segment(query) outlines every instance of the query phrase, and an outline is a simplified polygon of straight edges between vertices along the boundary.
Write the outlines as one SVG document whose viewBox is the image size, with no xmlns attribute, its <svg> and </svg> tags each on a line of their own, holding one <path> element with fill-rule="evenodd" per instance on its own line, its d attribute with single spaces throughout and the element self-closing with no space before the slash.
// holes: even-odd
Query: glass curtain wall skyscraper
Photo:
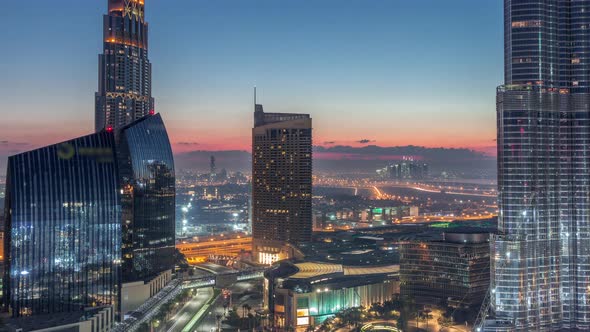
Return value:
<svg viewBox="0 0 590 332">
<path fill-rule="evenodd" d="M 104 49 L 103 54 L 99 55 L 99 76 L 98 91 L 95 95 L 95 128 L 97 132 L 106 128 L 117 130 L 150 113 L 154 108 L 154 100 L 151 94 L 151 64 L 148 59 L 148 25 L 145 20 L 145 0 L 108 0 L 108 14 L 103 17 L 103 41 Z"/>
<path fill-rule="evenodd" d="M 498 234 L 493 242 L 491 305 L 497 319 L 504 320 L 511 330 L 526 331 L 590 330 L 590 0 L 504 0 L 505 40 L 505 84 L 497 89 L 499 217 Z"/>
<path fill-rule="evenodd" d="M 312 227 L 312 120 L 308 114 L 277 113 L 264 113 L 262 105 L 256 104 L 254 117 L 252 163 L 252 219 L 253 253 L 257 261 L 264 264 L 269 264 L 285 257 L 284 247 L 287 243 L 296 244 L 311 241 Z"/>
<path fill-rule="evenodd" d="M 8 159 L 5 234 L 5 253 L 4 300 L 14 317 L 66 312 L 76 312 L 88 307 L 111 305 L 116 309 L 118 301 L 121 258 L 121 215 L 118 179 L 115 156 L 114 134 L 103 131 L 97 133 L 13 156 Z"/>
<path fill-rule="evenodd" d="M 123 236 L 123 282 L 129 282 L 141 280 L 145 281 L 156 276 L 160 273 L 174 268 L 175 232 L 175 176 L 173 156 L 168 136 L 160 114 L 155 114 L 141 119 L 129 125 L 122 128 L 119 137 L 118 151 L 119 159 L 119 171 L 121 179 L 121 193 Z"/>
</svg>

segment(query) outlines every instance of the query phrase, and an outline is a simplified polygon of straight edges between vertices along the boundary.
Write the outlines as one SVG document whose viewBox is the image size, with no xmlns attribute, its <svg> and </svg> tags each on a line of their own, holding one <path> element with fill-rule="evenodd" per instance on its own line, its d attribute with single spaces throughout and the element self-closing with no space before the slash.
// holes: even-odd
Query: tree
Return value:
<svg viewBox="0 0 590 332">
<path fill-rule="evenodd" d="M 400 316 L 397 320 L 397 328 L 401 330 L 402 330 L 406 329 L 407 323 L 408 323 L 405 316 Z"/>
<path fill-rule="evenodd" d="M 252 309 L 252 307 L 250 305 L 246 304 L 245 303 L 246 309 L 248 314 L 250 314 L 250 312 Z"/>
<path fill-rule="evenodd" d="M 248 326 L 249 330 L 253 328 L 255 324 L 254 315 L 253 315 L 250 313 L 249 312 L 247 316 Z"/>
<path fill-rule="evenodd" d="M 216 318 L 217 326 L 217 331 L 221 331 L 221 320 L 223 316 L 219 314 L 218 314 L 214 317 Z"/>
<path fill-rule="evenodd" d="M 433 317 L 431 314 L 431 310 L 425 309 L 427 310 L 420 310 L 417 314 L 417 328 L 418 326 L 418 320 L 423 321 L 421 322 L 426 322 L 426 327 L 428 330 L 429 323 L 429 319 L 432 319 Z"/>
<path fill-rule="evenodd" d="M 396 296 L 393 300 L 391 306 L 400 313 L 400 317 L 398 319 L 398 327 L 402 330 L 407 330 L 407 325 L 411 319 L 416 318 L 416 306 L 414 301 L 412 297 L 406 296 Z"/>
<path fill-rule="evenodd" d="M 150 327 L 148 323 L 147 322 L 143 322 L 145 323 L 140 324 L 137 331 L 140 332 L 150 332 Z"/>
<path fill-rule="evenodd" d="M 241 319 L 236 310 L 230 310 L 225 321 L 227 324 L 233 327 L 241 327 Z"/>
</svg>

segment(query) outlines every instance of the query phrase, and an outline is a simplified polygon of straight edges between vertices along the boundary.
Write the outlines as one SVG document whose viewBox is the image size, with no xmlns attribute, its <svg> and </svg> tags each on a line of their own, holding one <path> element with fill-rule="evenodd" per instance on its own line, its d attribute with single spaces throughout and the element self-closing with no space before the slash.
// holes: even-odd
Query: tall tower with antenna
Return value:
<svg viewBox="0 0 590 332">
<path fill-rule="evenodd" d="M 254 114 L 254 126 L 252 130 L 252 218 L 253 254 L 256 261 L 263 264 L 271 264 L 281 259 L 290 258 L 289 244 L 296 245 L 311 241 L 312 225 L 312 120 L 310 114 L 288 113 L 265 113 L 262 106 L 256 102 L 256 88 L 254 94 L 255 105 Z"/>
</svg>

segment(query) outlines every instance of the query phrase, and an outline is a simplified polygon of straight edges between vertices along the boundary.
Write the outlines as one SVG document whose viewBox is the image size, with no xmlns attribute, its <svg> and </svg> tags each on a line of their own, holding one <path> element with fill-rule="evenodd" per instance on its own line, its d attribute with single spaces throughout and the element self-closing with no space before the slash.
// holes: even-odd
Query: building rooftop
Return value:
<svg viewBox="0 0 590 332">
<path fill-rule="evenodd" d="M 306 261 L 297 263 L 283 261 L 274 266 L 264 274 L 269 279 L 281 278 L 281 287 L 301 293 L 307 293 L 317 290 L 321 285 L 321 289 L 330 289 L 335 287 L 342 288 L 352 287 L 364 284 L 378 283 L 399 275 L 399 265 L 395 264 L 375 266 L 350 266 L 321 262 Z"/>
<path fill-rule="evenodd" d="M 61 326 L 73 324 L 85 321 L 89 319 L 107 307 L 96 307 L 79 311 L 64 313 L 58 313 L 39 315 L 28 317 L 11 318 L 6 321 L 6 326 L 10 329 L 15 330 L 19 330 L 23 332 L 41 330 Z"/>
</svg>

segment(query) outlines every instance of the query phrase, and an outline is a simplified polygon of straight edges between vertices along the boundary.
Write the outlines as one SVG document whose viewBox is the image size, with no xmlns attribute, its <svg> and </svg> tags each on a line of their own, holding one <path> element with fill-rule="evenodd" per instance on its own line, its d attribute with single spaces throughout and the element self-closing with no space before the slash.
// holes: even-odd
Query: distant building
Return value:
<svg viewBox="0 0 590 332">
<path fill-rule="evenodd" d="M 216 161 L 214 156 L 211 156 L 210 159 L 210 171 L 209 178 L 210 182 L 215 182 L 217 177 L 217 174 Z"/>
<path fill-rule="evenodd" d="M 167 271 L 174 269 L 175 223 L 175 173 L 173 156 L 168 136 L 160 114 L 155 114 L 138 120 L 122 128 L 119 137 L 119 158 L 122 194 L 123 232 L 123 271 L 122 278 L 124 283 L 141 280 L 148 281 Z"/>
<path fill-rule="evenodd" d="M 415 217 L 419 216 L 420 212 L 420 210 L 418 206 L 410 206 L 409 216 L 411 217 Z"/>
<path fill-rule="evenodd" d="M 286 243 L 296 244 L 311 241 L 312 227 L 312 120 L 308 114 L 264 113 L 262 105 L 255 104 L 252 152 L 252 216 L 253 250 L 254 258 L 260 263 L 269 264 L 287 256 L 283 249 Z"/>
<path fill-rule="evenodd" d="M 118 304 L 121 258 L 121 211 L 115 152 L 115 140 L 112 132 L 102 131 L 97 133 L 9 157 L 8 164 L 5 209 L 5 252 L 4 299 L 13 317 L 73 312 L 80 312 L 89 307 L 104 306 L 114 306 Z"/>
<path fill-rule="evenodd" d="M 412 213 L 416 213 L 419 208 L 415 206 L 402 205 L 398 206 L 384 206 L 372 207 L 367 209 L 367 221 L 376 223 L 379 222 L 386 222 L 386 224 L 390 224 L 393 220 L 411 216 Z"/>
<path fill-rule="evenodd" d="M 152 68 L 148 58 L 148 25 L 145 19 L 144 1 L 130 0 L 108 0 L 108 14 L 103 17 L 103 54 L 99 55 L 99 66 L 98 91 L 95 95 L 95 128 L 97 132 L 107 128 L 117 130 L 153 112 L 154 108 L 154 100 L 151 94 L 151 74 Z"/>
<path fill-rule="evenodd" d="M 412 297 L 418 304 L 438 304 L 445 301 L 452 306 L 461 306 L 466 307 L 474 305 L 478 308 L 484 298 L 490 284 L 490 258 L 489 233 L 445 233 L 443 241 L 415 241 L 403 242 L 400 246 L 400 268 L 401 294 Z"/>
<path fill-rule="evenodd" d="M 282 262 L 265 273 L 264 305 L 274 319 L 273 326 L 287 330 L 291 327 L 293 331 L 305 331 L 310 327 L 318 326 L 326 319 L 343 310 L 349 308 L 363 306 L 367 307 L 374 303 L 380 303 L 393 298 L 394 294 L 399 294 L 399 283 L 398 279 L 399 265 L 363 266 L 347 266 L 331 263 L 304 262 L 298 263 Z"/>
<path fill-rule="evenodd" d="M 377 175 L 381 178 L 385 179 L 404 180 L 422 180 L 428 178 L 429 174 L 428 164 L 418 161 L 411 157 L 404 157 L 402 162 L 389 165 L 384 168 L 377 170 Z"/>
</svg>

